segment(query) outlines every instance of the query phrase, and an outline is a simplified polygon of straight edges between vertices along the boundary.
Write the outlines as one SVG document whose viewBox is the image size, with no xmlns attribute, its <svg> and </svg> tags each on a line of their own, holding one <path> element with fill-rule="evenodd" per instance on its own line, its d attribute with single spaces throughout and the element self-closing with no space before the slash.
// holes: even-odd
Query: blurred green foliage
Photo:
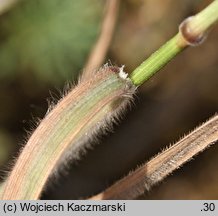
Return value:
<svg viewBox="0 0 218 216">
<path fill-rule="evenodd" d="M 71 80 L 82 67 L 92 46 L 96 39 L 100 24 L 102 12 L 103 1 L 95 0 L 82 0 L 78 1 L 74 0 L 23 0 L 0 19 L 0 79 L 13 79 L 17 73 L 26 75 L 27 72 L 32 76 L 40 81 L 46 81 L 56 83 L 67 79 Z"/>
</svg>

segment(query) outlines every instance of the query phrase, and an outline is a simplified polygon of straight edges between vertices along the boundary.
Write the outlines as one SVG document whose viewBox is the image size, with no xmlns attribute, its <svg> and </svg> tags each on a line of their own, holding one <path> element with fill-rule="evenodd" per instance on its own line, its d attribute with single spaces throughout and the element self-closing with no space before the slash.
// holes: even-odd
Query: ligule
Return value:
<svg viewBox="0 0 218 216">
<path fill-rule="evenodd" d="M 119 115 L 131 101 L 135 88 L 129 79 L 126 79 L 119 76 L 119 72 L 123 73 L 122 68 L 111 66 L 104 66 L 91 78 L 80 83 L 65 96 L 45 117 L 32 135 L 18 158 L 16 163 L 5 184 L 2 199 L 38 199 L 50 175 L 55 172 L 60 165 L 66 162 L 68 158 L 78 159 L 80 155 L 80 151 L 84 151 L 100 131 L 105 132 L 110 129 L 111 125 L 120 115 Z"/>
</svg>

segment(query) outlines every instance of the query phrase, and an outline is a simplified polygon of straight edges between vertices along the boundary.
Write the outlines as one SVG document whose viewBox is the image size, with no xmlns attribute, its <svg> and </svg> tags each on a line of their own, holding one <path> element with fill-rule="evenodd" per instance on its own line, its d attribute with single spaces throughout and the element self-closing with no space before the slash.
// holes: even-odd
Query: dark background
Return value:
<svg viewBox="0 0 218 216">
<path fill-rule="evenodd" d="M 9 169 L 11 162 L 16 155 L 19 148 L 25 144 L 27 131 L 31 131 L 37 118 L 43 118 L 48 108 L 48 102 L 61 97 L 61 92 L 67 82 L 75 82 L 87 59 L 92 47 L 97 39 L 103 14 L 105 1 L 71 0 L 60 1 L 56 0 L 23 0 L 7 12 L 0 16 L 0 159 L 1 173 L 2 179 Z M 209 33 L 207 40 L 201 46 L 188 49 L 178 56 L 156 75 L 138 89 L 138 93 L 135 99 L 135 104 L 118 126 L 115 126 L 114 132 L 102 138 L 99 143 L 79 161 L 70 163 L 67 169 L 68 174 L 60 174 L 57 180 L 51 179 L 42 197 L 44 199 L 73 199 L 84 198 L 98 193 L 165 148 L 178 140 L 201 123 L 205 121 L 216 113 L 218 109 L 218 100 L 217 96 L 218 88 L 218 26 L 216 25 Z M 125 64 L 125 71 L 130 72 L 162 44 L 176 33 L 179 25 L 183 19 L 198 12 L 212 1 L 206 0 L 127 0 L 121 2 L 118 19 L 111 46 L 105 61 L 109 59 L 113 63 L 119 65 Z M 145 194 L 141 199 L 218 199 L 218 147 L 216 144 L 176 171 L 161 183 Z"/>
</svg>

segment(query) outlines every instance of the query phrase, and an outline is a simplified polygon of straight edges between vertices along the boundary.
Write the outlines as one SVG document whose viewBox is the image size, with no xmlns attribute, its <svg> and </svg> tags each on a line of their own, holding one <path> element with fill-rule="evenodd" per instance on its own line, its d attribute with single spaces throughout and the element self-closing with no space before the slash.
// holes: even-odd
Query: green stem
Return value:
<svg viewBox="0 0 218 216">
<path fill-rule="evenodd" d="M 130 76 L 130 78 L 135 85 L 138 86 L 142 84 L 152 76 L 158 71 L 165 65 L 175 56 L 180 52 L 184 49 L 183 48 L 177 45 L 178 37 L 180 37 L 180 35 L 178 34 L 175 36 L 166 43 L 155 52 L 145 61 L 138 67 L 134 70 Z"/>
<path fill-rule="evenodd" d="M 162 46 L 130 74 L 130 78 L 135 85 L 139 86 L 146 81 L 157 72 L 186 47 L 189 45 L 193 45 L 194 46 L 199 44 L 210 27 L 217 22 L 218 18 L 218 0 L 216 0 L 202 11 L 193 17 L 187 19 L 181 24 L 179 29 L 179 33 Z"/>
<path fill-rule="evenodd" d="M 213 25 L 217 22 L 218 18 L 218 0 L 215 0 L 203 10 L 196 15 L 195 16 L 193 20 L 190 24 L 190 28 L 197 33 L 201 33 L 205 32 Z"/>
</svg>

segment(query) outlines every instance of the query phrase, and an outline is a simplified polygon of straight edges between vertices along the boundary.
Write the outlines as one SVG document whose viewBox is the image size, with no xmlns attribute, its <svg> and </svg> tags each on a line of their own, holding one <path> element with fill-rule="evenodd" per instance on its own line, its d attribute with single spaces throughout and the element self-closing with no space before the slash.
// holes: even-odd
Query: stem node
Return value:
<svg viewBox="0 0 218 216">
<path fill-rule="evenodd" d="M 187 18 L 180 24 L 179 29 L 179 31 L 184 39 L 188 45 L 193 46 L 197 46 L 203 43 L 207 36 L 207 32 L 197 32 L 192 29 L 190 25 L 194 17 L 192 16 L 191 16 Z"/>
</svg>

